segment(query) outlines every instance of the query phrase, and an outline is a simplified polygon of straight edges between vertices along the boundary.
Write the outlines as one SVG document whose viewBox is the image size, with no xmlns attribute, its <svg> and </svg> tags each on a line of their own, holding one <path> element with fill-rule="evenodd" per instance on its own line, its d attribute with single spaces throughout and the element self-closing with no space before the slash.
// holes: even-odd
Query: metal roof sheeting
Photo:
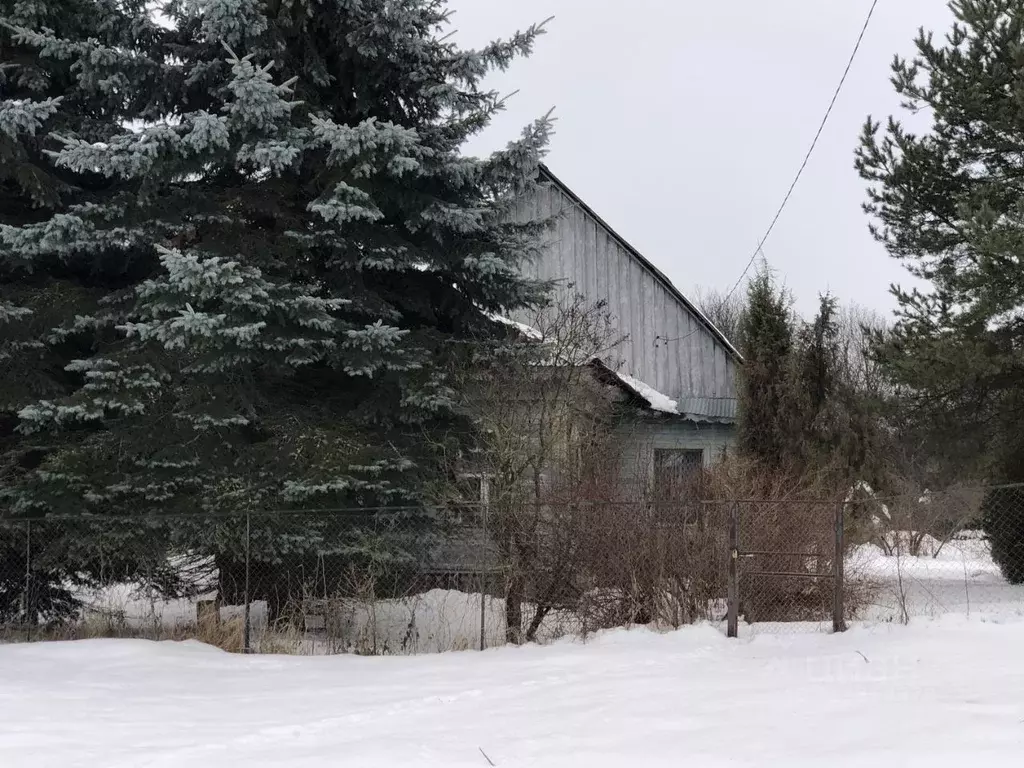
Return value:
<svg viewBox="0 0 1024 768">
<path fill-rule="evenodd" d="M 734 423 L 738 415 L 738 400 L 734 398 L 721 398 L 692 397 L 679 399 L 677 407 L 681 415 L 688 420 L 697 421 L 704 421 L 724 423 Z"/>
</svg>

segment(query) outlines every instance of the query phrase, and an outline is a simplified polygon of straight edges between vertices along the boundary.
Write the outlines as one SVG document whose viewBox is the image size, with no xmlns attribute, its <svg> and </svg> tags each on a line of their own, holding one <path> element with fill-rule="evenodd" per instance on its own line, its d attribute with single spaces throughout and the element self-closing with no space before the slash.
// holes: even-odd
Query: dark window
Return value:
<svg viewBox="0 0 1024 768">
<path fill-rule="evenodd" d="M 698 521 L 701 495 L 701 483 L 703 475 L 703 449 L 656 449 L 654 453 L 654 494 L 660 517 L 666 520 L 681 520 L 685 522 Z"/>
</svg>

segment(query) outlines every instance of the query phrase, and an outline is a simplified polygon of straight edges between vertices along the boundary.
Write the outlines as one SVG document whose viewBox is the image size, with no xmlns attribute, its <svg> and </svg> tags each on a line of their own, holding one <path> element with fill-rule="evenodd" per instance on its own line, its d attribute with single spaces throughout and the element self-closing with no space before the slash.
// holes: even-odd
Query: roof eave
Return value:
<svg viewBox="0 0 1024 768">
<path fill-rule="evenodd" d="M 677 413 L 672 413 L 654 408 L 648 399 L 625 381 L 600 358 L 594 357 L 586 363 L 595 373 L 598 380 L 610 386 L 617 387 L 626 394 L 632 404 L 644 411 L 647 417 L 662 420 L 684 421 L 695 423 L 733 425 L 737 422 L 733 417 L 707 415 L 681 411 Z"/>
</svg>

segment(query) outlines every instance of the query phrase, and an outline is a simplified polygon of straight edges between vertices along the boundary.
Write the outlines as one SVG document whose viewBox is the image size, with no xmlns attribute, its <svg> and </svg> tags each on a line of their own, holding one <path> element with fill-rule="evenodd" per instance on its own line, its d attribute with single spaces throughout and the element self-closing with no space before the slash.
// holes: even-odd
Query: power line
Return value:
<svg viewBox="0 0 1024 768">
<path fill-rule="evenodd" d="M 797 172 L 772 220 L 740 275 L 722 300 L 728 300 L 738 287 L 757 258 L 780 218 L 806 168 L 826 125 L 849 74 L 878 4 L 879 0 L 873 0 L 846 66 L 810 146 L 807 151 Z M 697 331 L 692 331 L 688 334 L 676 339 L 662 339 L 663 342 L 684 340 Z"/>
<path fill-rule="evenodd" d="M 802 175 L 808 164 L 810 158 L 816 147 L 848 76 L 872 18 L 879 0 L 873 0 L 845 69 L 809 148 L 781 204 L 775 214 L 770 224 L 740 276 L 726 295 L 728 299 L 739 285 L 754 262 L 777 223 Z"/>
</svg>

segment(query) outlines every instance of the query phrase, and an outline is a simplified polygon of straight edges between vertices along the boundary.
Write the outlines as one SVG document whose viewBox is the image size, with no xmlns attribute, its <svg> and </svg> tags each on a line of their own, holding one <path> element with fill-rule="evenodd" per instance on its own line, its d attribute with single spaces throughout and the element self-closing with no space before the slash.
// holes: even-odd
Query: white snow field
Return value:
<svg viewBox="0 0 1024 768">
<path fill-rule="evenodd" d="M 885 555 L 877 545 L 868 544 L 853 548 L 846 558 L 846 569 L 850 583 L 862 582 L 870 585 L 870 601 L 858 611 L 858 617 L 875 621 L 902 621 L 922 616 L 933 617 L 954 613 L 969 617 L 973 614 L 1006 616 L 1015 614 L 1024 616 L 1024 585 L 1008 585 L 991 556 L 989 544 L 979 531 L 965 531 L 944 544 L 929 536 L 921 536 L 919 556 L 898 554 L 905 547 L 895 547 L 897 553 Z M 890 546 L 907 540 L 908 533 L 887 534 Z"/>
<path fill-rule="evenodd" d="M 813 634 L 726 639 L 718 629 L 703 625 L 661 635 L 645 630 L 607 632 L 584 644 L 566 640 L 546 646 L 408 657 L 232 655 L 198 643 L 106 640 L 0 645 L 0 762 L 1 766 L 136 768 L 403 766 L 486 767 L 727 766 L 958 768 L 1019 765 L 1024 750 L 1024 620 L 1017 617 L 951 616 L 855 627 L 843 635 Z"/>
</svg>

